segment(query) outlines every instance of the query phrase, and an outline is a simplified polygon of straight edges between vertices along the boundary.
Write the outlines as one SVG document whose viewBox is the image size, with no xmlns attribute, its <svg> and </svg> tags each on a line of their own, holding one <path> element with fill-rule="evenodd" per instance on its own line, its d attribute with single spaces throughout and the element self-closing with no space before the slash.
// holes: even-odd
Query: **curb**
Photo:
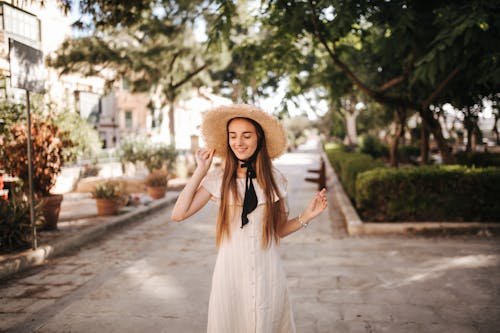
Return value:
<svg viewBox="0 0 500 333">
<path fill-rule="evenodd" d="M 157 200 L 150 203 L 146 206 L 138 208 L 132 211 L 87 228 L 80 230 L 74 235 L 56 241 L 52 244 L 43 245 L 34 250 L 28 250 L 5 259 L 0 262 L 0 280 L 4 279 L 29 268 L 43 264 L 46 259 L 62 255 L 91 241 L 96 240 L 105 235 L 109 232 L 118 228 L 132 223 L 139 219 L 171 205 L 177 200 L 177 194 L 174 197 Z"/>
<path fill-rule="evenodd" d="M 487 235 L 489 230 L 495 230 L 494 234 L 500 233 L 500 223 L 462 222 L 389 222 L 363 222 L 354 208 L 349 198 L 345 192 L 339 180 L 330 163 L 327 155 L 322 148 L 321 156 L 325 161 L 327 177 L 333 186 L 333 192 L 339 204 L 341 210 L 345 218 L 347 232 L 349 236 L 368 235 L 379 235 L 398 234 L 436 232 L 448 232 L 452 233 L 469 232 L 486 232 Z"/>
</svg>

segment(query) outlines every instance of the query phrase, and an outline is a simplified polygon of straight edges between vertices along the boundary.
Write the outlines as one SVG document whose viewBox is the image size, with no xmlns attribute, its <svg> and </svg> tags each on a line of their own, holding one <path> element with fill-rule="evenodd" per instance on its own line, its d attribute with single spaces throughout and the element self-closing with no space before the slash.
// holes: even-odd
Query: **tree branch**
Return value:
<svg viewBox="0 0 500 333">
<path fill-rule="evenodd" d="M 169 65 L 169 72 L 172 72 L 174 64 L 177 58 L 180 54 L 180 51 L 177 52 L 173 54 L 172 59 Z"/>
<path fill-rule="evenodd" d="M 403 74 L 388 81 L 381 86 L 377 91 L 380 92 L 384 92 L 397 85 L 405 80 L 406 80 L 407 76 L 406 74 Z"/>
<path fill-rule="evenodd" d="M 389 104 L 396 106 L 408 106 L 408 102 L 400 98 L 393 97 L 385 95 L 383 91 L 379 91 L 371 89 L 358 78 L 343 61 L 340 60 L 335 52 L 334 45 L 331 49 L 319 28 L 320 23 L 318 20 L 313 2 L 312 0 L 308 0 L 309 5 L 312 11 L 312 16 L 315 33 L 314 34 L 320 41 L 323 45 L 327 51 L 334 64 L 339 67 L 356 86 L 362 91 L 370 97 L 377 101 L 377 102 Z"/>
<path fill-rule="evenodd" d="M 442 92 L 446 87 L 459 73 L 463 68 L 464 66 L 465 65 L 461 64 L 451 71 L 448 75 L 437 87 L 421 104 L 421 108 L 423 109 L 427 109 L 431 103 L 435 101 L 435 100 Z"/>
<path fill-rule="evenodd" d="M 413 67 L 415 50 L 413 49 L 410 54 L 410 58 L 408 62 L 405 67 L 403 74 L 388 81 L 381 86 L 377 91 L 381 93 L 386 91 L 406 80 L 409 76 L 411 72 Z"/>
<path fill-rule="evenodd" d="M 188 74 L 187 74 L 185 78 L 177 83 L 171 85 L 171 88 L 175 90 L 181 86 L 189 81 L 190 79 L 209 66 L 209 64 L 207 63 L 203 64 L 205 65 L 199 67 L 195 70 Z"/>
<path fill-rule="evenodd" d="M 319 23 L 314 5 L 312 0 L 308 1 L 310 7 L 312 11 L 312 16 L 315 34 L 323 45 L 328 53 L 330 57 L 337 66 L 341 68 L 348 77 L 363 91 L 370 96 L 373 97 L 376 95 L 375 91 L 369 88 L 362 82 L 359 79 L 350 69 L 347 65 L 340 60 L 335 52 L 335 50 L 331 48 L 321 32 L 319 28 Z"/>
</svg>

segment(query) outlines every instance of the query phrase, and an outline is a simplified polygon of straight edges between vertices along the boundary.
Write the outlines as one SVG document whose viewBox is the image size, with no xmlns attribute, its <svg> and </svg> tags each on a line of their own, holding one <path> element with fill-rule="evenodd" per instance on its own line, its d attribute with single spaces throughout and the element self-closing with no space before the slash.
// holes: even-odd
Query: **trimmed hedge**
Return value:
<svg viewBox="0 0 500 333">
<path fill-rule="evenodd" d="M 328 149 L 325 145 L 326 152 L 332 166 L 339 177 L 347 193 L 351 198 L 355 198 L 355 188 L 356 178 L 359 173 L 376 168 L 383 167 L 384 163 L 379 160 L 374 160 L 370 155 L 359 153 L 346 152 L 344 148 L 337 147 Z"/>
<path fill-rule="evenodd" d="M 455 154 L 455 156 L 458 164 L 463 165 L 479 167 L 500 167 L 500 153 L 489 153 L 487 152 L 483 153 L 477 152 L 475 153 L 459 152 Z"/>
<path fill-rule="evenodd" d="M 376 222 L 381 221 L 469 221 L 500 222 L 500 206 L 499 202 L 500 194 L 500 168 L 486 168 L 482 169 L 468 168 L 461 166 L 426 166 L 397 169 L 378 169 L 365 172 L 359 175 L 356 184 L 356 204 L 362 219 Z"/>
<path fill-rule="evenodd" d="M 356 153 L 352 153 L 344 159 L 341 163 L 341 168 L 340 177 L 348 195 L 352 198 L 355 199 L 356 183 L 357 175 L 372 169 L 384 167 L 384 163 L 379 160 L 374 160 L 370 155 Z"/>
<path fill-rule="evenodd" d="M 399 160 L 400 162 L 405 163 L 415 163 L 420 155 L 420 148 L 421 147 L 408 145 L 409 146 L 401 146 L 398 148 Z"/>
<path fill-rule="evenodd" d="M 389 147 L 381 142 L 378 138 L 372 135 L 363 135 L 360 139 L 358 150 L 360 153 L 367 154 L 375 158 L 385 157 L 389 157 L 390 153 L 389 152 Z"/>
</svg>

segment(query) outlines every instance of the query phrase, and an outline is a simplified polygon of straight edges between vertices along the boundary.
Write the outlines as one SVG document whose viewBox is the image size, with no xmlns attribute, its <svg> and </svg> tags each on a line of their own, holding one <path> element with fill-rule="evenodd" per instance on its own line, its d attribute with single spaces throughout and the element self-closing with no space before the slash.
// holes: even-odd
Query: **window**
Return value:
<svg viewBox="0 0 500 333">
<path fill-rule="evenodd" d="M 130 90 L 129 89 L 129 82 L 128 80 L 124 78 L 123 80 L 122 78 L 122 89 L 126 91 Z"/>
<path fill-rule="evenodd" d="M 34 15 L 33 15 L 4 3 L 0 3 L 0 12 L 2 27 L 8 36 L 37 49 L 40 47 L 40 20 Z"/>
<path fill-rule="evenodd" d="M 132 117 L 132 111 L 126 111 L 125 114 L 125 128 L 130 129 L 131 129 L 133 124 Z"/>
</svg>

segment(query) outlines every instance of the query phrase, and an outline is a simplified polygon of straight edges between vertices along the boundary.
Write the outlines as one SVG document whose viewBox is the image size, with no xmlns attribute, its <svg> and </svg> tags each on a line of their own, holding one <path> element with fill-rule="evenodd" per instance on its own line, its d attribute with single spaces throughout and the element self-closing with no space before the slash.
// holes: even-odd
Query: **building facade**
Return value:
<svg viewBox="0 0 500 333">
<path fill-rule="evenodd" d="M 43 99 L 45 103 L 55 103 L 58 107 L 76 112 L 94 126 L 99 133 L 103 143 L 103 148 L 115 148 L 127 136 L 146 136 L 155 142 L 169 143 L 168 105 L 160 106 L 159 97 L 148 93 L 132 93 L 128 87 L 126 80 L 117 81 L 110 93 L 105 94 L 105 80 L 98 77 L 86 77 L 76 74 L 60 76 L 56 69 L 44 67 L 45 77 Z M 51 57 L 58 49 L 66 38 L 71 38 L 73 32 L 71 26 L 73 19 L 63 13 L 56 0 L 45 0 L 42 7 L 38 1 L 0 1 L 0 99 L 10 99 L 17 102 L 24 101 L 26 92 L 22 89 L 13 88 L 11 84 L 11 58 L 9 54 L 9 38 L 42 52 L 44 57 Z M 230 100 L 214 95 L 207 89 L 194 89 L 188 99 L 176 103 L 175 110 L 176 145 L 178 149 L 190 149 L 198 144 L 199 129 L 202 111 L 221 104 L 229 104 Z"/>
</svg>

